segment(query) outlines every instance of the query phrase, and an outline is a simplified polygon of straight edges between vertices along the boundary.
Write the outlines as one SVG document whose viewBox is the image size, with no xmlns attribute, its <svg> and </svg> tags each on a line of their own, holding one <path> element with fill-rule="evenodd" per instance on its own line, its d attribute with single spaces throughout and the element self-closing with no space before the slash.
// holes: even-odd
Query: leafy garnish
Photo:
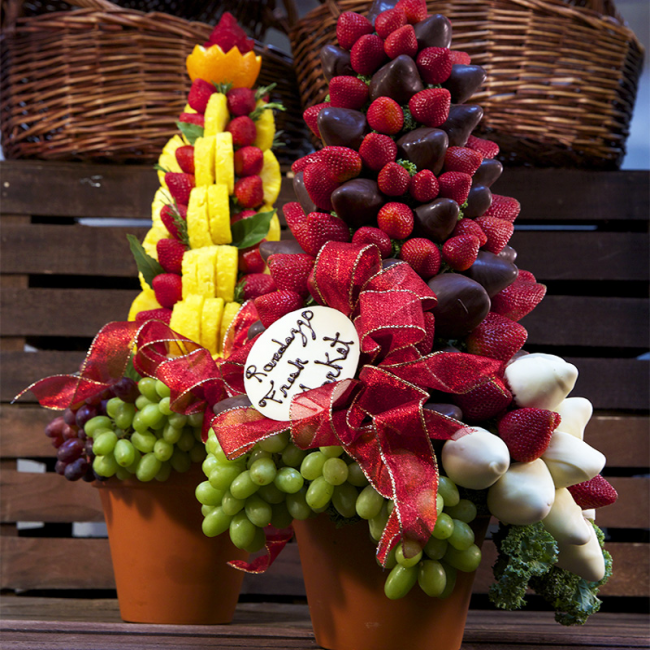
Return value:
<svg viewBox="0 0 650 650">
<path fill-rule="evenodd" d="M 165 272 L 157 260 L 148 255 L 136 237 L 130 234 L 127 234 L 130 248 L 136 262 L 138 270 L 143 276 L 146 283 L 153 289 L 152 281 L 158 275 Z"/>
<path fill-rule="evenodd" d="M 186 249 L 190 248 L 188 229 L 186 220 L 182 217 L 177 205 L 174 201 L 173 203 L 169 204 L 177 231 L 179 239 Z"/>
<path fill-rule="evenodd" d="M 190 145 L 194 146 L 196 140 L 204 135 L 204 128 L 198 125 L 185 122 L 176 121 L 176 123 L 179 129 Z"/>
<path fill-rule="evenodd" d="M 408 160 L 404 159 L 397 159 L 397 163 L 404 168 L 408 172 L 411 177 L 417 173 L 417 166 L 412 162 Z"/>
<path fill-rule="evenodd" d="M 163 167 L 159 164 L 157 162 L 154 166 L 154 170 L 159 171 L 165 173 L 169 173 L 170 171 L 170 170 Z"/>
<path fill-rule="evenodd" d="M 279 130 L 275 132 L 273 141 L 271 147 L 271 149 L 275 149 L 285 147 L 286 143 L 280 140 L 281 136 L 284 134 L 284 130 Z"/>
<path fill-rule="evenodd" d="M 231 90 L 233 86 L 233 82 L 216 82 L 218 83 L 214 83 L 215 89 L 216 87 L 217 92 L 225 95 L 226 94 Z"/>
<path fill-rule="evenodd" d="M 132 353 L 128 361 L 124 372 L 124 376 L 129 378 L 137 382 L 142 378 L 136 370 L 135 371 L 133 360 L 134 357 Z"/>
<path fill-rule="evenodd" d="M 255 100 L 258 101 L 271 92 L 278 84 L 274 82 L 267 86 L 259 86 L 255 92 Z"/>
<path fill-rule="evenodd" d="M 356 77 L 368 85 L 370 85 L 372 77 L 370 76 L 358 74 L 357 73 Z"/>
<path fill-rule="evenodd" d="M 254 111 L 249 114 L 249 117 L 254 121 L 258 120 L 261 116 L 264 111 L 268 109 L 271 110 L 276 109 L 274 110 L 286 111 L 285 107 L 280 103 L 276 102 L 269 102 L 256 107 Z"/>
<path fill-rule="evenodd" d="M 260 212 L 250 217 L 242 219 L 232 224 L 231 228 L 233 245 L 240 249 L 248 248 L 255 245 L 265 238 L 268 233 L 271 221 L 276 211 L 276 209 L 266 212 Z"/>
<path fill-rule="evenodd" d="M 418 127 L 418 125 L 409 108 L 408 105 L 402 106 L 404 118 L 403 124 L 402 131 L 409 131 L 413 130 Z"/>
</svg>

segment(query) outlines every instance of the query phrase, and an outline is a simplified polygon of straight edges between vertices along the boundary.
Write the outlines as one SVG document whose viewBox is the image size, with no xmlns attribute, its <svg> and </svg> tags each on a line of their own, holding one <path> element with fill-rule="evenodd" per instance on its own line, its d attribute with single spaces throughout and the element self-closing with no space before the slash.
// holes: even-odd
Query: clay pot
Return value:
<svg viewBox="0 0 650 650">
<path fill-rule="evenodd" d="M 201 530 L 202 516 L 194 494 L 195 488 L 204 478 L 198 463 L 188 472 L 181 474 L 173 472 L 166 482 L 143 483 L 133 479 L 122 481 L 111 479 L 93 484 L 98 488 L 106 520 L 121 617 L 126 622 L 166 624 L 219 624 L 232 622 L 244 574 L 226 565 L 228 560 L 248 558 L 247 552 L 234 548 L 227 534 L 214 538 L 207 538 Z"/>
<path fill-rule="evenodd" d="M 329 650 L 394 650 L 399 647 L 414 650 L 458 650 L 461 646 L 475 573 L 458 573 L 455 589 L 447 599 L 429 598 L 416 584 L 405 598 L 392 601 L 385 596 L 383 588 L 388 572 L 377 564 L 374 553 L 375 549 L 364 522 L 337 528 L 326 515 L 294 522 L 311 618 L 317 644 Z M 487 525 L 487 519 L 481 532 L 477 531 L 477 544 L 484 536 Z"/>
</svg>

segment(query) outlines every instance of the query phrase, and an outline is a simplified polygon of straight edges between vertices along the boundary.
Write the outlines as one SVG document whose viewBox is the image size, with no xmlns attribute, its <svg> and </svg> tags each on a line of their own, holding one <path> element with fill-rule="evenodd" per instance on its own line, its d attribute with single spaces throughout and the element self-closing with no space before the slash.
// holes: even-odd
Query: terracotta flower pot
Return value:
<svg viewBox="0 0 650 650">
<path fill-rule="evenodd" d="M 113 479 L 95 485 L 99 490 L 107 526 L 121 617 L 127 622 L 169 624 L 216 624 L 229 623 L 233 617 L 244 573 L 226 566 L 229 559 L 247 559 L 247 553 L 234 547 L 227 534 L 214 538 L 207 538 L 201 530 L 202 516 L 194 495 L 195 487 L 204 479 L 199 464 L 183 475 L 173 472 L 167 481 L 146 483 L 131 479 L 124 481 Z"/>
<path fill-rule="evenodd" d="M 444 600 L 427 597 L 416 584 L 405 598 L 393 601 L 385 597 L 383 589 L 388 572 L 377 565 L 373 547 L 363 523 L 336 528 L 326 515 L 294 523 L 311 617 L 317 643 L 328 650 L 393 650 L 404 647 L 410 650 L 458 650 L 461 646 L 475 573 L 470 574 L 459 572 L 455 588 L 450 597 Z M 485 532 L 487 520 L 481 534 L 477 534 L 477 544 Z"/>
</svg>

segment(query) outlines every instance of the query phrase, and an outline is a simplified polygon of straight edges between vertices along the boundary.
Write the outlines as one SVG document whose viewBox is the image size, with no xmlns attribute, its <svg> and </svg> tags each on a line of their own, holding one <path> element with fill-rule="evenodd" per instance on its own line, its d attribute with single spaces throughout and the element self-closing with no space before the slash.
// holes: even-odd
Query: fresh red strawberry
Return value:
<svg viewBox="0 0 650 650">
<path fill-rule="evenodd" d="M 442 247 L 442 256 L 445 262 L 453 269 L 457 271 L 464 271 L 470 268 L 476 260 L 480 246 L 480 242 L 478 238 L 472 235 L 460 235 L 449 238 Z"/>
<path fill-rule="evenodd" d="M 263 273 L 253 273 L 244 276 L 237 286 L 238 291 L 240 291 L 242 301 L 253 299 L 277 290 L 277 287 L 274 280 L 270 275 Z"/>
<path fill-rule="evenodd" d="M 514 282 L 525 281 L 535 283 L 538 281 L 532 273 L 532 272 L 521 269 L 519 270 L 517 278 Z"/>
<path fill-rule="evenodd" d="M 360 174 L 362 167 L 362 160 L 359 154 L 353 149 L 341 146 L 328 146 L 320 151 L 320 159 L 327 169 L 329 176 L 339 184 L 356 177 Z"/>
<path fill-rule="evenodd" d="M 179 218 L 186 219 L 187 207 L 183 205 L 164 205 L 160 213 L 161 220 L 168 231 L 175 239 L 180 239 L 180 234 L 178 230 L 178 226 L 176 224 Z"/>
<path fill-rule="evenodd" d="M 234 88 L 228 91 L 227 96 L 227 103 L 229 114 L 236 116 L 247 116 L 255 110 L 256 104 L 255 92 L 249 88 L 245 88 Z"/>
<path fill-rule="evenodd" d="M 280 290 L 266 294 L 254 299 L 254 304 L 257 310 L 259 318 L 263 326 L 267 328 L 274 322 L 290 312 L 300 309 L 303 305 L 303 300 L 300 295 L 295 292 L 287 290 Z"/>
<path fill-rule="evenodd" d="M 435 336 L 435 316 L 430 312 L 424 312 L 425 329 L 426 333 L 423 339 L 415 345 L 416 349 L 423 355 L 431 354 Z"/>
<path fill-rule="evenodd" d="M 401 240 L 406 238 L 412 233 L 414 225 L 414 216 L 412 210 L 406 204 L 397 202 L 390 202 L 381 207 L 377 216 L 377 220 L 379 228 L 392 238 Z"/>
<path fill-rule="evenodd" d="M 195 178 L 193 174 L 183 173 L 167 172 L 165 175 L 165 182 L 167 185 L 170 193 L 175 202 L 180 205 L 188 205 L 191 191 L 195 186 Z"/>
<path fill-rule="evenodd" d="M 296 226 L 306 222 L 307 217 L 300 203 L 298 202 L 291 202 L 284 205 L 282 209 L 288 227 L 293 231 Z"/>
<path fill-rule="evenodd" d="M 235 118 L 228 123 L 225 130 L 232 134 L 233 144 L 234 147 L 241 147 L 253 145 L 257 135 L 257 129 L 253 120 L 247 116 L 241 116 Z"/>
<path fill-rule="evenodd" d="M 383 167 L 378 176 L 378 186 L 382 193 L 388 196 L 400 196 L 404 194 L 409 187 L 411 179 L 409 172 L 402 166 L 395 162 L 390 162 Z"/>
<path fill-rule="evenodd" d="M 495 254 L 500 253 L 508 242 L 514 231 L 514 227 L 512 223 L 503 220 L 496 217 L 490 217 L 482 216 L 475 220 L 487 237 L 488 241 L 483 247 L 486 250 Z"/>
<path fill-rule="evenodd" d="M 333 208 L 331 201 L 331 193 L 338 187 L 339 183 L 335 181 L 330 177 L 328 169 L 324 162 L 317 162 L 306 167 L 303 173 L 303 181 L 306 189 L 310 197 L 316 206 L 322 210 L 331 211 Z"/>
<path fill-rule="evenodd" d="M 261 177 L 256 175 L 254 176 L 249 176 L 239 179 L 235 184 L 234 189 L 234 193 L 240 205 L 246 208 L 255 208 L 259 206 L 263 203 L 263 183 Z"/>
<path fill-rule="evenodd" d="M 228 12 L 224 12 L 221 17 L 218 24 L 213 30 L 207 42 L 203 45 L 206 49 L 213 45 L 219 45 L 225 54 L 235 46 L 242 55 L 254 49 L 254 41 L 248 37 L 244 31 L 239 25 L 236 18 Z"/>
<path fill-rule="evenodd" d="M 179 117 L 179 121 L 183 123 L 193 124 L 204 128 L 205 124 L 205 119 L 203 115 L 199 113 L 181 113 Z"/>
<path fill-rule="evenodd" d="M 505 317 L 490 311 L 485 318 L 466 338 L 468 353 L 484 356 L 503 361 L 509 360 L 524 344 L 527 338 L 527 331 L 523 326 Z"/>
<path fill-rule="evenodd" d="M 522 270 L 520 270 L 517 279 L 510 285 L 492 297 L 491 302 L 491 310 L 496 313 L 508 318 L 514 321 L 518 321 L 533 310 L 542 300 L 546 292 L 546 286 L 538 283 L 533 279 L 532 281 L 522 276 Z"/>
<path fill-rule="evenodd" d="M 182 274 L 182 263 L 185 247 L 178 239 L 162 239 L 157 242 L 156 246 L 158 261 L 166 273 Z"/>
<path fill-rule="evenodd" d="M 512 197 L 503 196 L 495 194 L 492 194 L 492 202 L 490 206 L 486 211 L 483 216 L 496 217 L 512 223 L 519 215 L 521 208 L 519 201 Z"/>
<path fill-rule="evenodd" d="M 175 303 L 182 299 L 182 276 L 174 273 L 165 273 L 157 275 L 153 278 L 152 284 L 156 299 L 161 306 L 167 308 L 171 309 Z"/>
<path fill-rule="evenodd" d="M 483 157 L 479 152 L 466 147 L 452 146 L 447 149 L 445 156 L 444 169 L 450 172 L 460 172 L 468 174 L 472 176 L 481 164 Z"/>
<path fill-rule="evenodd" d="M 322 109 L 333 105 L 329 102 L 324 102 L 322 103 L 316 104 L 306 109 L 303 113 L 303 119 L 314 135 L 319 138 L 321 138 L 317 122 L 318 115 Z"/>
<path fill-rule="evenodd" d="M 336 33 L 340 47 L 346 50 L 351 50 L 356 41 L 365 35 L 372 34 L 374 30 L 372 25 L 366 17 L 354 12 L 342 12 L 337 20 Z"/>
<path fill-rule="evenodd" d="M 266 266 L 264 261 L 261 256 L 259 249 L 259 244 L 239 251 L 239 258 L 238 267 L 241 272 L 245 274 L 253 274 L 262 273 Z"/>
<path fill-rule="evenodd" d="M 194 162 L 194 146 L 189 145 L 178 147 L 175 151 L 175 158 L 181 169 L 185 173 L 193 175 L 195 173 Z"/>
<path fill-rule="evenodd" d="M 409 23 L 414 24 L 422 21 L 427 18 L 427 9 L 426 0 L 399 0 L 396 7 L 403 10 Z"/>
<path fill-rule="evenodd" d="M 291 170 L 296 174 L 304 170 L 307 165 L 317 162 L 320 162 L 322 159 L 322 149 L 302 157 L 292 163 Z"/>
<path fill-rule="evenodd" d="M 471 186 L 472 180 L 470 175 L 466 173 L 453 171 L 442 173 L 438 178 L 440 191 L 439 196 L 452 199 L 462 206 L 467 200 Z"/>
<path fill-rule="evenodd" d="M 383 96 L 378 98 L 370 104 L 366 116 L 369 126 L 380 133 L 391 135 L 398 133 L 402 128 L 404 120 L 403 110 L 397 102 L 388 96 Z"/>
<path fill-rule="evenodd" d="M 368 226 L 364 226 L 355 232 L 352 239 L 352 243 L 359 245 L 364 245 L 373 244 L 377 246 L 383 259 L 388 258 L 392 253 L 392 244 L 388 235 L 378 228 Z"/>
<path fill-rule="evenodd" d="M 380 171 L 387 163 L 395 161 L 397 156 L 397 146 L 393 140 L 386 135 L 375 133 L 369 133 L 364 139 L 359 149 L 359 153 L 365 166 L 374 171 Z"/>
<path fill-rule="evenodd" d="M 584 510 L 602 507 L 613 504 L 617 499 L 618 495 L 613 486 L 601 475 L 598 475 L 587 481 L 569 487 L 568 489 L 577 504 Z"/>
<path fill-rule="evenodd" d="M 499 152 L 499 147 L 496 143 L 471 135 L 470 135 L 467 141 L 466 146 L 469 148 L 477 151 L 483 155 L 484 159 L 493 159 Z"/>
<path fill-rule="evenodd" d="M 356 73 L 362 75 L 371 75 L 383 64 L 386 59 L 383 40 L 375 34 L 366 34 L 356 41 L 351 50 L 350 56 L 351 66 Z"/>
<path fill-rule="evenodd" d="M 257 175 L 261 172 L 263 165 L 263 153 L 260 148 L 253 146 L 247 146 L 239 149 L 234 153 L 234 168 L 237 176 L 242 177 Z"/>
<path fill-rule="evenodd" d="M 268 257 L 267 262 L 272 277 L 275 282 L 278 289 L 283 290 L 289 290 L 298 293 L 302 298 L 306 298 L 309 294 L 307 282 L 310 273 L 315 261 L 313 256 L 306 254 L 273 254 Z"/>
<path fill-rule="evenodd" d="M 436 275 L 440 269 L 441 261 L 441 256 L 438 247 L 430 240 L 423 238 L 413 238 L 405 242 L 400 251 L 400 258 L 407 262 L 413 269 L 416 273 L 426 280 Z"/>
<path fill-rule="evenodd" d="M 160 308 L 158 309 L 148 310 L 142 311 L 136 314 L 135 319 L 136 324 L 140 325 L 150 320 L 156 320 L 161 321 L 169 325 L 171 319 L 172 309 Z"/>
<path fill-rule="evenodd" d="M 450 51 L 448 48 L 432 47 L 427 47 L 420 51 L 416 59 L 416 63 L 422 79 L 426 84 L 441 84 L 449 78 L 452 70 L 452 64 L 450 56 Z"/>
<path fill-rule="evenodd" d="M 439 193 L 439 183 L 432 171 L 424 169 L 418 172 L 410 179 L 409 192 L 412 197 L 417 201 L 422 203 L 426 203 L 431 201 L 437 197 Z"/>
<path fill-rule="evenodd" d="M 559 414 L 549 410 L 534 408 L 521 408 L 509 412 L 499 419 L 498 426 L 498 434 L 507 446 L 513 459 L 519 462 L 531 462 L 541 457 L 548 446 L 553 432 L 558 426 L 561 419 Z"/>
<path fill-rule="evenodd" d="M 331 78 L 329 88 L 331 106 L 358 110 L 365 105 L 368 99 L 369 91 L 366 83 L 354 76 L 341 75 Z"/>
<path fill-rule="evenodd" d="M 496 377 L 484 384 L 464 394 L 454 396 L 453 402 L 460 407 L 463 412 L 464 418 L 470 421 L 483 421 L 491 418 L 497 415 L 506 409 L 512 401 L 512 395 L 501 380 Z"/>
<path fill-rule="evenodd" d="M 456 225 L 452 234 L 452 236 L 469 235 L 476 237 L 479 241 L 479 246 L 484 246 L 487 242 L 487 237 L 481 228 L 473 219 L 467 218 L 462 218 Z"/>
<path fill-rule="evenodd" d="M 394 59 L 401 55 L 406 55 L 413 58 L 417 54 L 418 48 L 417 39 L 412 25 L 406 25 L 394 31 L 387 37 L 384 43 L 384 50 L 390 59 Z"/>
<path fill-rule="evenodd" d="M 451 96 L 449 90 L 442 88 L 426 89 L 415 94 L 409 101 L 409 108 L 414 118 L 429 127 L 437 127 L 443 124 L 447 120 L 451 103 Z"/>
<path fill-rule="evenodd" d="M 329 241 L 349 242 L 350 238 L 350 234 L 349 227 L 339 218 L 327 213 L 312 212 L 307 217 L 305 222 L 299 224 L 291 231 L 303 250 L 309 255 L 316 257 L 322 246 Z"/>
<path fill-rule="evenodd" d="M 454 51 L 450 51 L 450 56 L 452 64 L 456 64 L 469 65 L 471 64 L 471 57 L 466 52 L 460 51 Z"/>
<path fill-rule="evenodd" d="M 393 32 L 407 24 L 407 18 L 403 9 L 396 7 L 395 8 L 386 10 L 379 14 L 375 20 L 375 30 L 382 39 L 385 39 Z"/>
<path fill-rule="evenodd" d="M 204 114 L 209 100 L 211 96 L 216 90 L 214 85 L 200 78 L 196 78 L 193 82 L 188 95 L 188 105 L 200 114 Z"/>
<path fill-rule="evenodd" d="M 246 209 L 236 213 L 231 213 L 230 222 L 231 224 L 235 223 L 240 220 L 248 218 L 257 214 L 257 211 L 252 209 Z"/>
</svg>

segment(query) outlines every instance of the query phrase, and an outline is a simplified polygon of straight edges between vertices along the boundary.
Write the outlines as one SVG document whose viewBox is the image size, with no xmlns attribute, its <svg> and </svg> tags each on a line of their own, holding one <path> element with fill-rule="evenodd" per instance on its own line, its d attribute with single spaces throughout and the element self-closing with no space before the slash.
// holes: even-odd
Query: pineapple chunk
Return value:
<svg viewBox="0 0 650 650">
<path fill-rule="evenodd" d="M 209 222 L 207 200 L 207 188 L 203 186 L 201 187 L 196 187 L 191 190 L 186 220 L 190 247 L 194 249 L 212 245 L 209 229 Z"/>
<path fill-rule="evenodd" d="M 279 218 L 277 212 L 273 216 L 270 223 L 268 232 L 265 239 L 268 241 L 280 241 L 281 237 L 281 228 Z"/>
<path fill-rule="evenodd" d="M 183 300 L 176 303 L 173 308 L 170 324 L 171 329 L 180 334 L 199 344 L 201 339 L 201 325 L 203 304 L 205 297 L 194 294 L 190 294 Z"/>
<path fill-rule="evenodd" d="M 232 194 L 234 190 L 234 156 L 232 134 L 227 132 L 217 134 L 216 139 L 215 170 L 216 183 L 227 185 L 229 194 Z"/>
<path fill-rule="evenodd" d="M 154 228 L 158 226 L 164 229 L 166 229 L 161 219 L 160 214 L 162 208 L 170 202 L 170 196 L 165 187 L 160 187 L 156 192 L 152 204 L 152 210 L 151 217 Z"/>
<path fill-rule="evenodd" d="M 227 100 L 226 95 L 219 93 L 213 93 L 208 102 L 205 113 L 204 136 L 212 136 L 217 134 L 223 132 L 230 118 L 227 106 Z"/>
<path fill-rule="evenodd" d="M 195 114 L 198 112 L 189 105 L 189 104 L 190 103 L 186 104 L 182 112 L 184 113 Z"/>
<path fill-rule="evenodd" d="M 216 273 L 217 284 L 216 282 L 216 297 L 221 297 L 228 303 L 234 299 L 234 292 L 237 279 L 238 263 L 238 249 L 233 246 L 222 245 L 224 246 L 218 246 Z"/>
<path fill-rule="evenodd" d="M 197 138 L 194 147 L 195 181 L 196 186 L 211 186 L 215 181 L 215 151 L 216 143 L 215 136 Z"/>
<path fill-rule="evenodd" d="M 217 355 L 218 349 L 218 339 L 224 308 L 224 302 L 222 298 L 206 298 L 203 306 L 201 324 L 201 343 L 204 348 L 208 349 L 212 356 Z"/>
<path fill-rule="evenodd" d="M 152 227 L 147 233 L 142 243 L 142 245 L 146 253 L 156 260 L 158 259 L 156 244 L 162 239 L 168 239 L 172 237 L 165 227 L 161 225 Z"/>
<path fill-rule="evenodd" d="M 197 278 L 197 289 L 196 293 L 202 295 L 207 298 L 214 298 L 216 291 L 216 277 L 218 246 L 208 246 L 197 250 L 197 266 L 196 270 Z"/>
<path fill-rule="evenodd" d="M 232 242 L 232 237 L 230 223 L 230 212 L 228 187 L 224 184 L 218 184 L 208 187 L 208 206 L 209 222 L 211 239 L 214 244 L 228 244 Z"/>
<path fill-rule="evenodd" d="M 234 302 L 230 302 L 225 305 L 219 333 L 218 348 L 220 354 L 223 350 L 223 344 L 226 334 L 231 323 L 241 306 L 239 303 Z"/>
<path fill-rule="evenodd" d="M 137 295 L 130 307 L 128 317 L 128 321 L 135 321 L 135 318 L 138 313 L 154 309 L 160 309 L 161 307 L 152 291 L 143 291 Z"/>
<path fill-rule="evenodd" d="M 273 152 L 270 149 L 263 152 L 263 166 L 260 175 L 263 182 L 263 196 L 265 204 L 273 205 L 279 196 L 282 178 L 279 163 Z"/>
<path fill-rule="evenodd" d="M 182 171 L 176 159 L 175 153 L 176 149 L 185 144 L 182 138 L 178 135 L 174 135 L 165 145 L 158 160 L 159 166 L 170 172 L 174 172 L 177 173 Z M 158 178 L 163 188 L 167 188 L 164 177 L 166 172 L 158 171 Z"/>
<path fill-rule="evenodd" d="M 198 254 L 200 249 L 189 250 L 184 253 L 182 261 L 182 295 L 184 299 L 191 294 L 198 294 L 197 267 L 198 269 Z"/>
<path fill-rule="evenodd" d="M 265 109 L 256 122 L 257 135 L 253 144 L 258 147 L 263 151 L 269 150 L 272 146 L 275 134 L 275 123 L 273 111 L 270 109 Z M 263 106 L 266 103 L 261 100 L 258 100 L 257 107 Z"/>
</svg>

